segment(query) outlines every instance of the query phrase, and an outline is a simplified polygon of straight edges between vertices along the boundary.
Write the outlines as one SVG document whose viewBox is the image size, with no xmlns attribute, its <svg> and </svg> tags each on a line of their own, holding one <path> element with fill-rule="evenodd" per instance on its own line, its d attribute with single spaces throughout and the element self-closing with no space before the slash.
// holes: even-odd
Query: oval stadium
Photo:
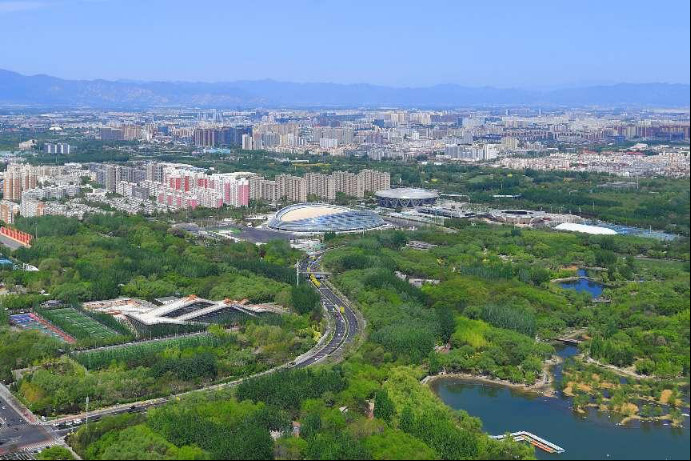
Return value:
<svg viewBox="0 0 691 461">
<path fill-rule="evenodd" d="M 438 197 L 437 191 L 414 188 L 396 188 L 394 189 L 382 190 L 375 193 L 379 206 L 389 208 L 407 208 L 418 207 L 426 205 L 431 205 L 435 203 Z"/>
<path fill-rule="evenodd" d="M 303 203 L 288 206 L 278 211 L 268 222 L 268 227 L 272 229 L 296 233 L 352 232 L 374 229 L 384 226 L 385 222 L 375 213 L 367 210 L 356 210 L 341 206 L 318 203 Z"/>
</svg>

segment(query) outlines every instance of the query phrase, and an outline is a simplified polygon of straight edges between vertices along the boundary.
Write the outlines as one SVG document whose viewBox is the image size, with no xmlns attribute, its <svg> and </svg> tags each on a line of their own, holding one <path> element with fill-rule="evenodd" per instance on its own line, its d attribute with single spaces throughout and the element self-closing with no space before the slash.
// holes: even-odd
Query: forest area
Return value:
<svg viewBox="0 0 691 461">
<path fill-rule="evenodd" d="M 217 382 L 256 373 L 289 361 L 314 345 L 323 328 L 319 297 L 305 283 L 297 287 L 292 266 L 301 254 L 279 240 L 262 246 L 221 242 L 208 243 L 156 221 L 121 215 L 95 215 L 81 222 L 56 216 L 19 220 L 18 228 L 37 231 L 41 236 L 32 247 L 16 250 L 12 256 L 40 267 L 37 272 L 3 271 L 0 275 L 4 286 L 17 293 L 3 296 L 0 329 L 0 372 L 7 383 L 14 382 L 13 370 L 33 366 L 15 383 L 19 397 L 37 414 L 48 415 L 71 413 L 83 409 L 86 395 L 91 396 L 91 408 L 181 392 Z M 109 315 L 82 309 L 81 302 L 126 296 L 152 300 L 159 297 L 192 294 L 214 300 L 232 299 L 274 303 L 286 309 L 285 314 L 272 314 L 261 318 L 231 319 L 193 337 L 164 339 L 152 344 L 129 344 L 92 352 L 84 349 L 125 343 L 144 338 Z M 65 344 L 52 337 L 33 331 L 8 328 L 8 314 L 32 311 L 76 338 L 76 344 Z M 204 326 L 182 326 L 150 332 L 154 337 L 204 330 Z M 61 308 L 43 307 L 47 299 L 61 301 Z"/>
<path fill-rule="evenodd" d="M 73 440 L 77 448 L 94 459 L 105 459 L 119 452 L 133 453 L 141 438 L 161 457 L 173 458 L 184 450 L 199 459 L 226 457 L 294 459 L 384 459 L 528 459 L 533 457 L 532 449 L 512 442 L 495 442 L 483 434 L 480 420 L 446 407 L 419 379 L 442 370 L 466 372 L 524 384 L 533 383 L 543 372 L 543 361 L 554 353 L 550 340 L 568 330 L 584 330 L 590 339 L 582 345 L 582 353 L 595 354 L 602 362 L 616 364 L 619 354 L 611 352 L 621 347 L 631 350 L 630 366 L 670 383 L 689 378 L 688 290 L 688 241 L 664 242 L 639 238 L 590 236 L 477 225 L 454 233 L 389 231 L 367 236 L 332 236 L 322 264 L 334 274 L 333 282 L 360 308 L 368 323 L 366 341 L 340 364 L 309 370 L 294 370 L 250 380 L 226 395 L 210 394 L 149 412 L 146 416 L 112 418 L 77 432 Z M 607 285 L 604 293 L 612 302 L 595 305 L 587 295 L 562 288 L 550 280 L 574 275 L 578 267 L 598 268 L 589 274 Z M 211 408 L 247 423 L 226 429 L 234 442 L 223 444 L 214 436 L 222 419 Z M 440 281 L 417 288 L 394 275 L 394 271 Z M 634 283 L 644 296 L 626 312 L 624 296 Z M 405 243 L 414 239 L 438 245 L 427 251 L 409 248 Z M 668 341 L 650 344 L 649 335 L 664 336 Z M 597 341 L 611 342 L 615 348 L 598 350 Z M 207 403 L 221 398 L 227 408 Z M 200 423 L 191 427 L 182 423 L 192 418 Z M 666 388 L 664 383 L 648 391 L 654 393 Z M 448 353 L 438 347 L 449 343 Z M 579 391 L 574 405 L 583 401 Z M 620 396 L 613 405 L 622 405 Z M 610 330 L 614 321 L 618 332 Z"/>
</svg>

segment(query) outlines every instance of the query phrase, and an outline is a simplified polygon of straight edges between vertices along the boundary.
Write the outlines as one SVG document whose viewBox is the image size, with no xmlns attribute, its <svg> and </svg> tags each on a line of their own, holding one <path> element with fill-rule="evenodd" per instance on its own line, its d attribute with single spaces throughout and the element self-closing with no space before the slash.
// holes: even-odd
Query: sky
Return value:
<svg viewBox="0 0 691 461">
<path fill-rule="evenodd" d="M 596 84 L 664 82 L 689 84 L 690 53 L 689 0 L 520 0 L 415 0 L 251 0 L 0 0 L 0 68 L 27 74 L 45 74 L 72 79 L 222 81 L 269 79 L 298 82 L 366 83 L 393 86 L 426 86 L 451 83 L 463 85 L 542 89 Z"/>
</svg>

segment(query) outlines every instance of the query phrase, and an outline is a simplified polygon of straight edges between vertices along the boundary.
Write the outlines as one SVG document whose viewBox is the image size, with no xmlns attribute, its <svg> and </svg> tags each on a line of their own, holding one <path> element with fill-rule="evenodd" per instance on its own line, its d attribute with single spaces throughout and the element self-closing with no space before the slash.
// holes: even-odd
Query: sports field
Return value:
<svg viewBox="0 0 691 461">
<path fill-rule="evenodd" d="M 120 334 L 109 328 L 90 317 L 80 312 L 73 308 L 69 307 L 68 308 L 52 309 L 43 312 L 43 316 L 67 332 L 79 339 L 106 339 Z"/>
<path fill-rule="evenodd" d="M 42 318 L 32 313 L 24 313 L 22 314 L 15 314 L 10 316 L 10 322 L 15 325 L 23 329 L 30 330 L 35 330 L 64 342 L 75 343 L 76 340 Z"/>
</svg>

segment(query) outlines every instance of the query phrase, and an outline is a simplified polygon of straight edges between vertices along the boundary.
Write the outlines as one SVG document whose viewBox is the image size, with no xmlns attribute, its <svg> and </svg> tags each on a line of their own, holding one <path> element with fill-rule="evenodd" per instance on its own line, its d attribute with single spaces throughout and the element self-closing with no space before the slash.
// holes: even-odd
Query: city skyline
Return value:
<svg viewBox="0 0 691 461">
<path fill-rule="evenodd" d="M 354 3 L 347 8 L 339 4 L 306 0 L 288 5 L 271 1 L 256 5 L 210 1 L 195 3 L 180 2 L 78 1 L 0 1 L 0 18 L 3 22 L 0 40 L 13 45 L 0 48 L 0 67 L 26 74 L 47 74 L 68 79 L 85 79 L 219 82 L 268 79 L 293 82 L 363 83 L 396 87 L 421 87 L 443 84 L 483 87 L 541 89 L 620 83 L 689 83 L 689 3 L 674 1 L 658 2 L 655 8 L 639 8 L 629 2 L 584 2 L 576 8 L 562 3 L 531 2 L 528 6 L 501 2 L 486 6 L 453 2 L 437 2 L 424 10 L 411 2 Z"/>
</svg>

